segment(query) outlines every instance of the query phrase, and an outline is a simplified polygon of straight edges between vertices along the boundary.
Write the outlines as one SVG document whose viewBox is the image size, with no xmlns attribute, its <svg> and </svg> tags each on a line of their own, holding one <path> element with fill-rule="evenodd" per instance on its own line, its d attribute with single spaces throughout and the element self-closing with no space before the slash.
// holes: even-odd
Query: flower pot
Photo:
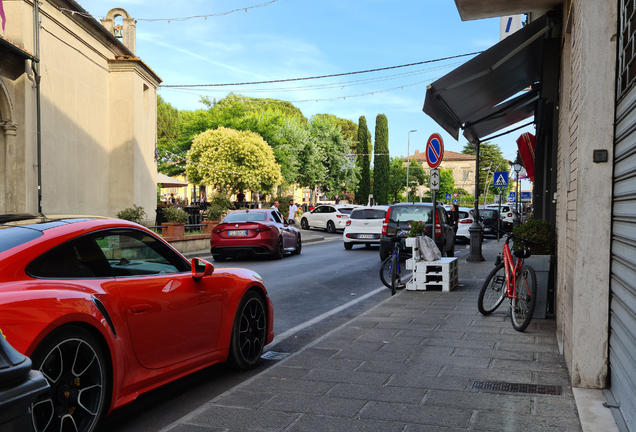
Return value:
<svg viewBox="0 0 636 432">
<path fill-rule="evenodd" d="M 552 268 L 555 261 L 551 255 L 533 255 L 524 260 L 524 265 L 529 265 L 535 270 L 537 281 L 537 298 L 533 318 L 538 319 L 545 319 L 547 310 L 547 300 L 548 294 L 552 280 Z"/>
<path fill-rule="evenodd" d="M 215 226 L 219 224 L 220 221 L 216 220 L 218 221 L 204 221 L 203 224 L 204 224 L 203 229 L 203 233 L 211 235 L 212 231 L 212 230 Z"/>
<path fill-rule="evenodd" d="M 162 225 L 162 237 L 185 237 L 185 224 L 183 223 L 164 222 Z"/>
</svg>

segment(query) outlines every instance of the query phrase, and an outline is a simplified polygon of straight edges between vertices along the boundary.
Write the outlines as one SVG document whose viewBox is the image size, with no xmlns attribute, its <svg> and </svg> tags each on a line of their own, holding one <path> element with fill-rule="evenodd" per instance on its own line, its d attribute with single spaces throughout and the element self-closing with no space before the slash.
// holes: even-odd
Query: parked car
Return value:
<svg viewBox="0 0 636 432">
<path fill-rule="evenodd" d="M 430 234 L 434 230 L 434 239 L 443 256 L 454 257 L 455 243 L 455 234 L 452 225 L 450 225 L 446 212 L 442 206 L 438 205 L 436 213 L 435 223 L 433 226 L 433 205 L 430 203 L 399 203 L 389 206 L 382 229 L 382 236 L 380 246 L 380 259 L 383 260 L 392 253 L 394 246 L 391 241 L 391 237 L 395 236 L 398 229 L 408 231 L 410 227 L 410 222 L 424 222 Z"/>
<path fill-rule="evenodd" d="M 500 218 L 498 209 L 496 209 L 489 207 L 480 207 L 479 212 L 480 218 L 483 225 L 484 235 L 492 235 L 497 236 L 498 232 L 497 229 L 501 229 L 502 222 Z"/>
<path fill-rule="evenodd" d="M 229 257 L 267 255 L 275 259 L 281 259 L 285 253 L 300 254 L 302 249 L 302 242 L 300 230 L 290 225 L 285 217 L 276 209 L 255 209 L 253 210 L 242 210 L 231 212 L 216 226 L 212 230 L 210 241 L 212 255 L 215 261 L 223 261 Z"/>
<path fill-rule="evenodd" d="M 338 230 L 344 230 L 347 221 L 351 213 L 355 206 L 351 205 L 320 205 L 311 211 L 302 214 L 301 223 L 301 228 L 303 229 L 318 228 L 325 229 L 330 233 L 334 233 Z"/>
<path fill-rule="evenodd" d="M 354 244 L 364 244 L 367 248 L 374 244 L 380 244 L 380 240 L 382 235 L 382 227 L 388 206 L 374 206 L 372 207 L 362 207 L 353 209 L 346 224 L 343 234 L 344 249 L 351 250 Z"/>
<path fill-rule="evenodd" d="M 469 227 L 473 224 L 474 220 L 473 213 L 473 209 L 466 207 L 459 207 L 459 213 L 458 228 L 456 234 L 456 239 L 464 241 L 470 241 L 470 236 Z"/>
<path fill-rule="evenodd" d="M 32 359 L 33 367 L 46 377 L 51 387 L 31 408 L 35 431 L 92 431 L 102 416 L 136 399 L 140 394 L 216 363 L 228 360 L 240 369 L 251 369 L 259 360 L 264 346 L 273 340 L 273 306 L 260 276 L 247 269 L 234 268 L 216 272 L 212 264 L 198 257 L 189 261 L 162 239 L 146 228 L 132 222 L 101 218 L 64 218 L 21 216 L 0 216 L 0 327 L 7 340 L 16 350 Z"/>
<path fill-rule="evenodd" d="M 513 227 L 513 222 L 515 211 L 514 204 L 506 203 L 501 205 L 501 211 L 500 218 L 502 222 L 501 228 L 505 231 L 512 231 Z M 499 210 L 500 206 L 499 204 L 489 204 L 485 207 L 494 209 Z"/>
</svg>

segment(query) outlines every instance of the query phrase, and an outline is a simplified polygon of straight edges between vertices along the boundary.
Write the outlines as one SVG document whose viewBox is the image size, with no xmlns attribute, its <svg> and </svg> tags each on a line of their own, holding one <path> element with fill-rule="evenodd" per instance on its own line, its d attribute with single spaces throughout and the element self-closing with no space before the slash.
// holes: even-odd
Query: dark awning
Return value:
<svg viewBox="0 0 636 432">
<path fill-rule="evenodd" d="M 472 143 L 476 143 L 489 134 L 518 122 L 533 115 L 538 97 L 539 88 L 537 84 L 541 76 L 543 49 L 545 39 L 551 37 L 551 30 L 554 25 L 551 14 L 546 14 L 428 86 L 423 110 L 455 139 L 459 139 L 459 129 L 465 129 L 464 135 Z M 529 87 L 533 87 L 529 92 L 522 92 Z"/>
</svg>

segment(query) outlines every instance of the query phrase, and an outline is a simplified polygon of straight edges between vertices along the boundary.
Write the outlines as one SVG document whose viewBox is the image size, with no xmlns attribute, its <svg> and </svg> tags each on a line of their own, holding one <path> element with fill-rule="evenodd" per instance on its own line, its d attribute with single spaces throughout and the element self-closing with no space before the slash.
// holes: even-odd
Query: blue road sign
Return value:
<svg viewBox="0 0 636 432">
<path fill-rule="evenodd" d="M 451 194 L 447 193 L 445 196 L 445 199 L 450 200 L 451 198 Z"/>
<path fill-rule="evenodd" d="M 508 201 L 512 202 L 516 202 L 516 193 L 514 192 L 510 192 L 508 196 Z"/>
<path fill-rule="evenodd" d="M 494 175 L 494 182 L 493 186 L 496 187 L 507 187 L 509 183 L 508 181 L 509 179 L 509 173 L 507 172 L 495 172 Z"/>
<path fill-rule="evenodd" d="M 520 192 L 520 201 L 523 202 L 528 202 L 532 200 L 532 193 L 530 192 Z"/>
<path fill-rule="evenodd" d="M 438 167 L 442 161 L 443 157 L 444 149 L 443 141 L 440 135 L 434 132 L 429 138 L 427 142 L 426 151 L 427 162 L 430 168 L 434 169 Z"/>
<path fill-rule="evenodd" d="M 455 198 L 453 201 L 454 204 L 457 204 L 458 202 L 457 198 L 456 200 Z"/>
</svg>

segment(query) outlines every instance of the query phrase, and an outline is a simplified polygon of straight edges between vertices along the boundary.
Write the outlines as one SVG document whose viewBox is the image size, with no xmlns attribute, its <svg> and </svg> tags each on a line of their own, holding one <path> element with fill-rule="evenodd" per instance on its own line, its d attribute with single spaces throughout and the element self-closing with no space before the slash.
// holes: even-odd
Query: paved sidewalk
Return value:
<svg viewBox="0 0 636 432">
<path fill-rule="evenodd" d="M 471 430 L 486 431 L 581 431 L 580 424 L 566 366 L 558 352 L 554 320 L 534 320 L 523 334 L 513 330 L 503 304 L 492 316 L 481 317 L 476 305 L 479 289 L 503 244 L 492 241 L 484 246 L 485 263 L 469 263 L 460 259 L 460 286 L 450 293 L 403 291 L 235 388 L 226 392 L 165 429 L 172 432 L 243 431 L 415 431 L 447 432 Z M 493 392 L 471 389 L 473 381 L 485 381 L 558 386 L 562 395 L 527 393 Z"/>
</svg>

